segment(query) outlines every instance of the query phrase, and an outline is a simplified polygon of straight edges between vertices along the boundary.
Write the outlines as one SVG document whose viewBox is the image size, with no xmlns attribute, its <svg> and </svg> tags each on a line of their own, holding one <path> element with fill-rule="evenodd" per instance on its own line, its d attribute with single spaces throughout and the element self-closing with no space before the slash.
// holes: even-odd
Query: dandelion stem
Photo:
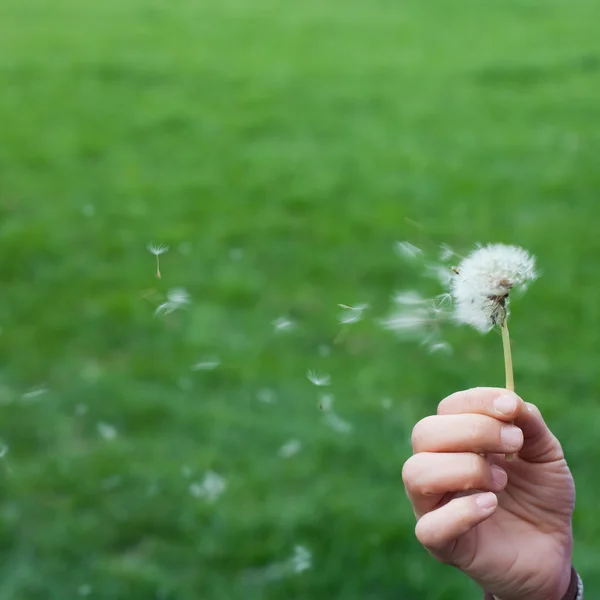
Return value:
<svg viewBox="0 0 600 600">
<path fill-rule="evenodd" d="M 159 260 L 159 256 L 157 253 L 156 257 L 157 269 L 157 278 L 161 279 L 160 266 Z"/>
<path fill-rule="evenodd" d="M 512 356 L 511 350 L 510 337 L 507 322 L 507 318 L 505 317 L 502 322 L 501 329 L 503 345 L 505 366 L 506 384 L 506 389 L 514 393 L 514 378 Z M 506 454 L 505 457 L 507 461 L 513 460 L 515 454 Z"/>
</svg>

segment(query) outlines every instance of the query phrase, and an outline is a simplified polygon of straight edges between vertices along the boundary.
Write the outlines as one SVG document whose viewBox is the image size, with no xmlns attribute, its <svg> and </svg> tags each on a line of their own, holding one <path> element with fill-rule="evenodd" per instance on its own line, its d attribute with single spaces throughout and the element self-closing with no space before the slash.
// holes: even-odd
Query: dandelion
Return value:
<svg viewBox="0 0 600 600">
<path fill-rule="evenodd" d="M 313 370 L 309 370 L 307 373 L 307 377 L 312 384 L 318 387 L 329 386 L 331 382 L 331 377 L 327 374 L 320 374 Z"/>
<path fill-rule="evenodd" d="M 465 258 L 457 267 L 453 268 L 454 276 L 451 281 L 450 289 L 454 302 L 454 320 L 459 323 L 470 325 L 484 334 L 497 326 L 501 329 L 503 343 L 507 389 L 514 392 L 514 379 L 512 358 L 507 320 L 509 315 L 509 296 L 512 291 L 523 287 L 536 279 L 535 258 L 522 248 L 499 244 L 492 244 L 484 247 L 479 247 Z M 507 455 L 508 460 L 513 456 Z"/>
<path fill-rule="evenodd" d="M 193 365 L 192 370 L 195 371 L 209 371 L 217 369 L 221 364 L 221 360 L 217 357 L 209 357 Z"/>
<path fill-rule="evenodd" d="M 162 254 L 166 253 L 169 249 L 169 247 L 161 244 L 157 245 L 150 243 L 147 247 L 148 251 L 156 257 L 157 273 L 157 278 L 161 278 L 159 258 Z"/>
</svg>

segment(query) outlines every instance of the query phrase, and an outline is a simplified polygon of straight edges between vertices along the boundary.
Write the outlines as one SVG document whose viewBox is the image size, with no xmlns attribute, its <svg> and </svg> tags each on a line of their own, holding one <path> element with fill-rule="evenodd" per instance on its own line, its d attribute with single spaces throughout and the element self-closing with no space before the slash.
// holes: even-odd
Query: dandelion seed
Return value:
<svg viewBox="0 0 600 600">
<path fill-rule="evenodd" d="M 409 242 L 404 241 L 402 242 L 397 242 L 394 244 L 394 248 L 398 256 L 404 259 L 413 260 L 423 255 L 423 251 Z"/>
<path fill-rule="evenodd" d="M 103 422 L 99 422 L 97 425 L 97 430 L 101 437 L 109 441 L 115 439 L 117 436 L 117 431 L 115 427 L 107 423 Z"/>
<path fill-rule="evenodd" d="M 22 397 L 25 400 L 33 401 L 38 399 L 49 391 L 47 388 L 39 387 L 41 388 L 35 388 L 23 394 Z"/>
<path fill-rule="evenodd" d="M 452 273 L 447 266 L 433 263 L 425 266 L 425 275 L 428 277 L 437 281 L 446 289 L 452 280 Z"/>
<path fill-rule="evenodd" d="M 276 404 L 277 400 L 275 393 L 272 389 L 267 388 L 263 388 L 256 393 L 256 397 L 258 401 L 264 404 Z"/>
<path fill-rule="evenodd" d="M 208 503 L 213 503 L 219 499 L 222 494 L 226 491 L 227 483 L 223 477 L 212 471 L 208 471 L 201 482 L 197 483 L 192 483 L 189 487 L 190 494 L 197 499 L 203 499 Z"/>
<path fill-rule="evenodd" d="M 319 387 L 325 386 L 329 386 L 331 382 L 331 377 L 327 374 L 320 374 L 310 369 L 307 373 L 307 377 L 312 384 Z"/>
<path fill-rule="evenodd" d="M 287 317 L 283 316 L 278 318 L 273 321 L 273 325 L 276 332 L 282 332 L 289 331 L 295 327 L 295 323 Z"/>
<path fill-rule="evenodd" d="M 416 292 L 412 291 L 408 291 L 397 293 L 394 297 L 394 301 L 396 304 L 407 305 L 421 305 L 427 302 L 427 300 L 423 299 L 421 295 Z"/>
<path fill-rule="evenodd" d="M 9 450 L 8 446 L 4 444 L 0 444 L 0 459 L 3 459 L 7 454 Z"/>
<path fill-rule="evenodd" d="M 444 244 L 443 243 L 440 247 L 440 259 L 443 263 L 451 259 L 455 254 L 455 252 L 448 245 Z"/>
<path fill-rule="evenodd" d="M 449 354 L 453 351 L 451 347 L 447 342 L 438 342 L 429 345 L 428 348 L 430 354 L 437 353 L 445 353 Z"/>
<path fill-rule="evenodd" d="M 393 403 L 391 398 L 387 397 L 386 397 L 381 400 L 381 406 L 384 410 L 388 410 L 391 409 Z"/>
<path fill-rule="evenodd" d="M 168 291 L 166 301 L 155 309 L 155 316 L 162 314 L 169 314 L 190 304 L 191 301 L 189 293 L 183 288 L 175 288 Z"/>
<path fill-rule="evenodd" d="M 351 433 L 353 429 L 353 425 L 336 414 L 332 412 L 328 412 L 325 416 L 325 421 L 328 426 L 335 431 L 342 434 L 347 434 Z"/>
<path fill-rule="evenodd" d="M 83 584 L 79 586 L 77 591 L 78 595 L 84 597 L 89 596 L 92 592 L 92 587 L 88 584 Z"/>
<path fill-rule="evenodd" d="M 192 370 L 195 371 L 209 371 L 217 369 L 221 364 L 220 359 L 216 357 L 212 357 L 203 360 L 193 365 Z"/>
<path fill-rule="evenodd" d="M 365 311 L 370 307 L 369 304 L 360 304 L 356 306 L 350 306 L 342 304 L 337 305 L 344 310 L 340 318 L 340 324 L 352 324 L 357 322 L 361 320 Z"/>
<path fill-rule="evenodd" d="M 312 564 L 312 555 L 310 551 L 305 547 L 300 545 L 294 546 L 294 552 L 292 557 L 290 561 L 291 567 L 293 572 L 297 574 L 301 573 L 311 568 Z"/>
<path fill-rule="evenodd" d="M 290 458 L 294 456 L 300 452 L 302 448 L 302 445 L 300 441 L 295 439 L 292 439 L 282 446 L 281 447 L 278 452 L 279 456 L 283 458 Z"/>
<path fill-rule="evenodd" d="M 147 247 L 148 251 L 156 257 L 157 275 L 159 279 L 161 278 L 159 258 L 162 254 L 166 253 L 169 249 L 169 247 L 161 244 L 156 245 L 149 243 Z"/>
</svg>

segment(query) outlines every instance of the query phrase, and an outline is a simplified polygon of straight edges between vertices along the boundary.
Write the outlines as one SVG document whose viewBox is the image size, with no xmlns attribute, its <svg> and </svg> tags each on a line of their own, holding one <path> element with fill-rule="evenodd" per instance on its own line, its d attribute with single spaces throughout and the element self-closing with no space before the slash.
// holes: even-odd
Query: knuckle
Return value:
<svg viewBox="0 0 600 600">
<path fill-rule="evenodd" d="M 486 480 L 487 470 L 487 463 L 482 457 L 473 453 L 468 456 L 467 472 L 466 474 L 468 489 L 472 489 L 478 487 L 482 482 Z"/>
<path fill-rule="evenodd" d="M 427 493 L 425 481 L 427 479 L 426 474 L 421 456 L 417 454 L 407 460 L 403 466 L 402 475 L 403 482 L 407 490 L 409 490 L 414 493 L 423 494 Z"/>
</svg>

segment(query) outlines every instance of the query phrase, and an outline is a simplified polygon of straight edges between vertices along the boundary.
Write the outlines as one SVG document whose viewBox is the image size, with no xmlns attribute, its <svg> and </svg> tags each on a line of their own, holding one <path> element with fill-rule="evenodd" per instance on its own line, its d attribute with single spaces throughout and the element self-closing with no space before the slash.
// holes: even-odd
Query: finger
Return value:
<svg viewBox="0 0 600 600">
<path fill-rule="evenodd" d="M 514 393 L 502 388 L 473 388 L 468 390 L 457 392 L 442 400 L 438 406 L 438 415 L 462 414 L 468 413 L 486 415 L 504 421 L 514 421 L 526 407 L 524 401 Z"/>
<path fill-rule="evenodd" d="M 496 465 L 492 465 L 482 456 L 472 453 L 419 453 L 409 458 L 404 465 L 402 475 L 407 494 L 412 504 L 417 518 L 434 509 L 448 492 L 463 492 L 469 490 L 476 490 L 500 492 L 507 484 L 507 474 L 502 468 Z"/>
<path fill-rule="evenodd" d="M 429 551 L 433 555 L 441 561 L 459 566 L 462 558 L 453 554 L 457 540 L 494 513 L 498 505 L 498 499 L 494 493 L 487 492 L 485 493 L 477 494 L 455 498 L 443 506 L 426 514 L 418 521 L 415 532 L 418 539 Z"/>
<path fill-rule="evenodd" d="M 492 417 L 476 414 L 452 414 L 448 415 L 435 415 L 424 418 L 415 425 L 412 435 L 413 453 L 428 452 L 438 452 L 513 453 L 519 451 L 523 443 L 523 432 L 514 425 L 502 422 Z"/>
<path fill-rule="evenodd" d="M 564 453 L 557 439 L 548 428 L 538 408 L 533 404 L 525 402 L 514 393 L 501 388 L 474 388 L 453 394 L 442 401 L 438 407 L 438 415 L 446 415 L 466 413 L 473 413 L 487 415 L 503 421 L 514 421 L 515 425 L 522 429 L 524 436 L 523 446 L 519 452 L 519 458 L 532 462 L 546 462 L 564 459 Z"/>
</svg>

